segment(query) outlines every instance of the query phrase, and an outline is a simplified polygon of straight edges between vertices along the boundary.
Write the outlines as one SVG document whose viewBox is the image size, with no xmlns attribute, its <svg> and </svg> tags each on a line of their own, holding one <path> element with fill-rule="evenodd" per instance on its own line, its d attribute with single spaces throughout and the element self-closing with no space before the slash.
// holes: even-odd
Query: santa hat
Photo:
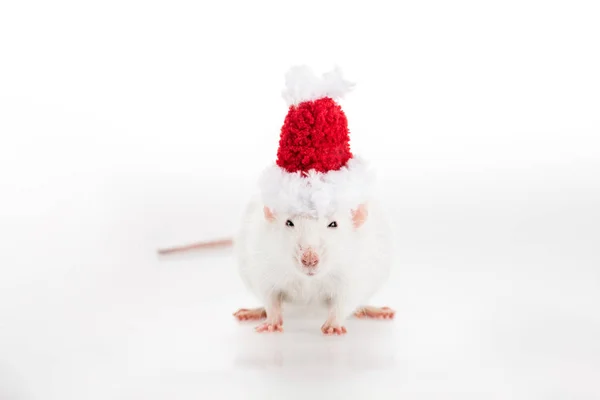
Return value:
<svg viewBox="0 0 600 400">
<path fill-rule="evenodd" d="M 290 69 L 286 76 L 286 88 L 282 94 L 289 107 L 281 130 L 276 162 L 262 173 L 259 183 L 263 203 L 273 214 L 286 213 L 316 217 L 327 216 L 337 210 L 354 210 L 368 201 L 374 179 L 365 162 L 351 153 L 347 118 L 338 101 L 353 88 L 354 84 L 344 79 L 339 68 L 318 77 L 307 66 L 298 66 Z"/>
</svg>

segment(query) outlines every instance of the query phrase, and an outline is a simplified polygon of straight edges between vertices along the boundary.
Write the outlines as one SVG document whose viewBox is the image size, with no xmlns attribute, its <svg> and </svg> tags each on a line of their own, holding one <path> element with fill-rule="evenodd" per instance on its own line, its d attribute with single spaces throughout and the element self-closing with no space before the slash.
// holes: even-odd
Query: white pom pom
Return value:
<svg viewBox="0 0 600 400">
<path fill-rule="evenodd" d="M 345 80 L 342 75 L 341 69 L 336 66 L 334 70 L 326 73 L 319 77 L 307 66 L 296 66 L 291 68 L 285 76 L 286 88 L 282 94 L 288 105 L 296 105 L 302 102 L 316 100 L 325 97 L 329 97 L 335 100 L 340 99 L 354 87 L 354 83 Z"/>
</svg>

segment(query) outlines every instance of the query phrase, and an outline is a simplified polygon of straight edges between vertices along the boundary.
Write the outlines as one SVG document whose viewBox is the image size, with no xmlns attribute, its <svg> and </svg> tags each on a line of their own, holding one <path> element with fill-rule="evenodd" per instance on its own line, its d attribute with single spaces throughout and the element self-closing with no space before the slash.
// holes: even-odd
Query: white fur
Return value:
<svg viewBox="0 0 600 400">
<path fill-rule="evenodd" d="M 260 176 L 259 183 L 263 204 L 269 207 L 275 213 L 301 214 L 316 217 L 324 217 L 339 209 L 347 208 L 352 209 L 369 200 L 375 180 L 375 175 L 366 162 L 360 158 L 354 157 L 348 161 L 347 165 L 339 170 L 322 173 L 311 171 L 306 177 L 299 173 L 290 173 L 276 165 L 269 166 Z"/>
<path fill-rule="evenodd" d="M 269 314 L 274 294 L 283 293 L 288 303 L 306 305 L 331 301 L 336 318 L 341 323 L 358 308 L 367 304 L 370 298 L 383 284 L 388 276 L 392 259 L 390 233 L 385 217 L 372 201 L 368 206 L 368 217 L 364 225 L 356 229 L 352 225 L 350 209 L 339 209 L 328 218 L 318 218 L 296 217 L 289 214 L 278 215 L 274 221 L 269 221 L 264 217 L 262 201 L 257 197 L 247 206 L 235 244 L 240 275 L 247 287 L 262 303 Z M 319 253 L 320 261 L 317 274 L 308 277 L 299 261 L 298 246 L 310 246 Z M 333 220 L 338 221 L 338 227 L 333 229 L 326 226 Z M 292 218 L 295 227 L 287 227 L 285 221 Z"/>
<path fill-rule="evenodd" d="M 308 66 L 293 66 L 287 73 L 285 77 L 286 87 L 282 94 L 283 97 L 289 106 L 296 105 L 302 102 L 315 100 L 325 97 L 329 97 L 335 100 L 342 98 L 353 88 L 354 84 L 344 79 L 340 68 L 338 67 L 331 71 L 326 73 L 319 77 Z"/>
</svg>

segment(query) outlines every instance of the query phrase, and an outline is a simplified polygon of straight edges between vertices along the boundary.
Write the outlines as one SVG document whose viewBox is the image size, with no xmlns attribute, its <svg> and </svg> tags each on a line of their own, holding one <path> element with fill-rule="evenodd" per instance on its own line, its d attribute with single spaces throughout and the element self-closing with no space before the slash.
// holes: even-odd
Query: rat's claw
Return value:
<svg viewBox="0 0 600 400">
<path fill-rule="evenodd" d="M 255 328 L 256 332 L 262 333 L 265 332 L 283 332 L 283 328 L 282 323 L 278 322 L 279 323 L 274 323 L 266 322 L 264 323 L 259 325 Z"/>
</svg>

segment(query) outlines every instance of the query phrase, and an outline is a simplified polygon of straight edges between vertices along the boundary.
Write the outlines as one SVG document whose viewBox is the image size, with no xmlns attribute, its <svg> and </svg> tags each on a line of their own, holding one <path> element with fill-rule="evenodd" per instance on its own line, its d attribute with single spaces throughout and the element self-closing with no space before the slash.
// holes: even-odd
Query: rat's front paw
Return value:
<svg viewBox="0 0 600 400">
<path fill-rule="evenodd" d="M 347 333 L 347 331 L 345 327 L 339 324 L 332 322 L 327 321 L 321 328 L 322 332 L 326 335 L 343 335 Z"/>
<path fill-rule="evenodd" d="M 265 332 L 283 332 L 283 325 L 281 321 L 277 321 L 279 322 L 266 322 L 262 324 L 259 325 L 255 328 L 256 332 L 262 333 Z"/>
</svg>

